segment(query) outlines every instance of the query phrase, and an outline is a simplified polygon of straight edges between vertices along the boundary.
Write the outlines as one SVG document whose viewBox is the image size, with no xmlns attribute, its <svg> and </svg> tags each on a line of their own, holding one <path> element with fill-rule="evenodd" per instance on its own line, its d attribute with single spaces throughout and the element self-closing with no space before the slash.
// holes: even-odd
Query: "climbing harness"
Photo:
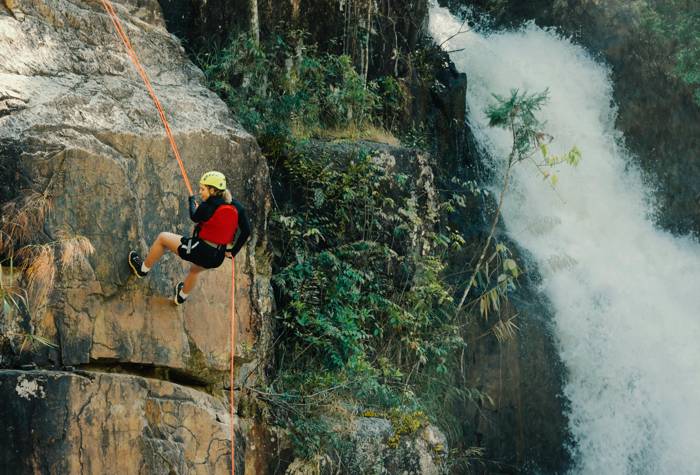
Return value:
<svg viewBox="0 0 700 475">
<path fill-rule="evenodd" d="M 185 251 L 186 249 L 186 254 L 191 254 L 192 249 L 199 245 L 200 243 L 200 241 L 195 242 L 193 246 L 192 241 L 193 240 L 189 240 L 186 246 L 184 246 Z"/>
<path fill-rule="evenodd" d="M 171 146 L 174 155 L 177 161 L 184 181 L 190 196 L 194 194 L 178 149 L 162 107 L 151 85 L 150 81 L 137 56 L 125 32 L 110 0 L 100 0 L 109 16 L 119 37 L 124 45 L 133 64 L 144 83 L 157 109 Z M 235 475 L 235 443 L 234 420 L 234 370 L 235 330 L 235 260 L 231 258 L 231 266 L 232 272 L 231 283 L 230 352 L 230 423 L 231 445 L 231 474 Z"/>
</svg>

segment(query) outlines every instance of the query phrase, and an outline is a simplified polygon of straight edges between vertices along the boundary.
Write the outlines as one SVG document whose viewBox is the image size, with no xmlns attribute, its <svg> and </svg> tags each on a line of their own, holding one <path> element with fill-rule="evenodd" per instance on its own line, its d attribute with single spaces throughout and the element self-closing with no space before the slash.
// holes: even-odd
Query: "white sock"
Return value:
<svg viewBox="0 0 700 475">
<path fill-rule="evenodd" d="M 150 271 L 150 267 L 146 267 L 145 263 L 146 262 L 142 263 L 141 270 L 142 272 L 146 273 Z"/>
<path fill-rule="evenodd" d="M 179 296 L 183 299 L 187 299 L 187 298 L 189 294 L 184 293 L 181 289 L 179 292 Z"/>
</svg>

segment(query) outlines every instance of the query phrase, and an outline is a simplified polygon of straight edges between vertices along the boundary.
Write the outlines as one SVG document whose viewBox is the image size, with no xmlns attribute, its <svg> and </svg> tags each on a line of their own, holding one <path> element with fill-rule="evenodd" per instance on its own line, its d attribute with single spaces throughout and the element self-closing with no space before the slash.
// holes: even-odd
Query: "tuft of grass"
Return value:
<svg viewBox="0 0 700 475">
<path fill-rule="evenodd" d="M 21 339 L 20 354 L 28 347 L 34 348 L 41 346 L 57 348 L 55 344 L 47 338 L 33 334 L 29 331 L 10 330 L 6 325 L 17 312 L 35 320 L 48 305 L 55 283 L 58 266 L 64 272 L 85 262 L 86 258 L 94 252 L 94 247 L 86 237 L 59 231 L 57 240 L 43 243 L 37 241 L 43 236 L 42 230 L 47 217 L 51 210 L 51 202 L 46 193 L 26 192 L 18 198 L 2 206 L 2 219 L 0 223 L 0 254 L 4 260 L 0 272 L 0 333 L 0 337 L 7 338 L 15 337 Z"/>
<path fill-rule="evenodd" d="M 492 328 L 492 332 L 500 344 L 504 343 L 513 339 L 517 334 L 519 327 L 512 321 L 518 316 L 517 314 L 507 320 L 499 320 Z"/>
<path fill-rule="evenodd" d="M 22 271 L 28 297 L 31 307 L 36 313 L 45 307 L 48 302 L 48 298 L 54 286 L 56 270 L 55 259 L 55 254 L 53 246 L 49 244 L 42 244 L 22 247 L 17 253 L 17 258 L 22 263 Z"/>
<path fill-rule="evenodd" d="M 58 242 L 61 249 L 61 260 L 60 258 L 61 270 L 64 272 L 75 267 L 78 263 L 83 262 L 87 259 L 87 257 L 93 254 L 95 250 L 90 240 L 83 236 L 78 235 L 69 237 L 64 234 L 61 237 Z"/>
<path fill-rule="evenodd" d="M 43 226 L 45 220 L 51 209 L 51 203 L 47 196 L 43 194 L 35 192 L 29 192 L 19 199 L 8 202 L 2 208 L 2 223 L 0 227 L 0 253 L 9 254 L 14 248 L 31 242 L 35 235 Z"/>
</svg>

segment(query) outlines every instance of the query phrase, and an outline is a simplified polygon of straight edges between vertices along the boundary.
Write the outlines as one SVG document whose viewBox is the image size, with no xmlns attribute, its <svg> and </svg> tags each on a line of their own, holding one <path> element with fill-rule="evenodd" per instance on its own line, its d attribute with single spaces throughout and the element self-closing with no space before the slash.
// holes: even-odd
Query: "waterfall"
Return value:
<svg viewBox="0 0 700 475">
<path fill-rule="evenodd" d="M 570 401 L 569 428 L 572 438 L 573 474 L 700 474 L 700 248 L 699 242 L 687 237 L 676 237 L 654 226 L 653 184 L 646 183 L 615 129 L 616 110 L 613 104 L 610 72 L 581 47 L 551 31 L 528 24 L 517 30 L 483 33 L 472 31 L 458 35 L 444 43 L 455 65 L 468 76 L 468 121 L 488 165 L 501 177 L 511 145 L 509 133 L 489 127 L 484 110 L 493 100 L 492 93 L 507 95 L 514 88 L 532 93 L 550 89 L 550 100 L 539 115 L 554 138 L 551 150 L 560 154 L 575 145 L 583 152 L 579 167 L 560 166 L 556 190 L 528 162 L 516 165 L 503 212 L 503 222 L 508 235 L 528 252 L 543 277 L 539 290 L 552 302 L 557 348 L 568 372 L 563 395 Z M 462 22 L 440 7 L 431 8 L 430 29 L 438 44 L 458 31 Z M 497 177 L 492 188 L 501 188 Z"/>
</svg>

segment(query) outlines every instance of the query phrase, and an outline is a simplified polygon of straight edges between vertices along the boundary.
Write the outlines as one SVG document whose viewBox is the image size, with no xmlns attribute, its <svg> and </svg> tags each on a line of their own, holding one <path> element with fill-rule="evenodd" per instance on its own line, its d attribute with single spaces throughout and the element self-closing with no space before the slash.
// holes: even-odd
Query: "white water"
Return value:
<svg viewBox="0 0 700 475">
<path fill-rule="evenodd" d="M 539 116 L 547 122 L 546 130 L 555 137 L 555 151 L 562 152 L 577 144 L 584 158 L 577 168 L 561 166 L 556 193 L 543 180 L 534 167 L 524 162 L 515 167 L 513 181 L 503 212 L 503 221 L 511 237 L 530 253 L 543 276 L 542 290 L 553 304 L 557 344 L 568 373 L 564 395 L 571 401 L 570 430 L 575 442 L 572 452 L 576 474 L 700 474 L 700 245 L 692 239 L 674 237 L 651 224 L 648 198 L 651 194 L 623 149 L 616 144 L 615 115 L 608 69 L 594 61 L 581 47 L 530 24 L 520 31 L 482 35 L 472 32 L 457 36 L 444 46 L 449 50 L 464 49 L 450 54 L 458 69 L 467 73 L 469 121 L 480 145 L 491 156 L 497 171 L 512 146 L 507 132 L 488 128 L 484 110 L 492 101 L 491 92 L 507 95 L 513 87 L 535 93 L 550 88 L 550 101 Z M 458 30 L 461 22 L 450 16 L 445 9 L 433 7 L 429 25 L 438 44 Z"/>
</svg>

